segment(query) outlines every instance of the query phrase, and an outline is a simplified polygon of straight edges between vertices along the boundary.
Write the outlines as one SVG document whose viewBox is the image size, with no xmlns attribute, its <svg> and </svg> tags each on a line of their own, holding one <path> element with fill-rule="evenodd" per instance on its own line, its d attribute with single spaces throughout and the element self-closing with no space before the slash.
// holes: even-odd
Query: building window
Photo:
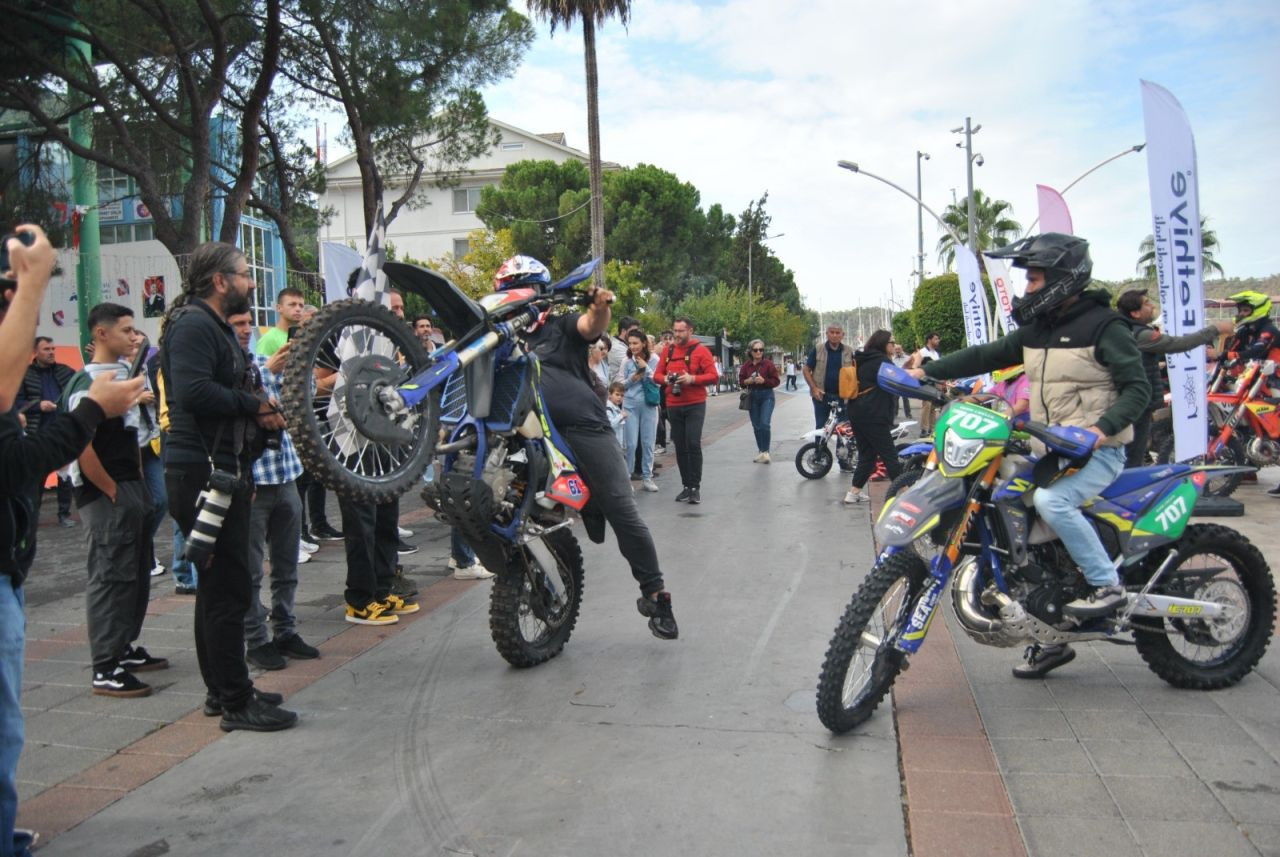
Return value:
<svg viewBox="0 0 1280 857">
<path fill-rule="evenodd" d="M 103 206 L 116 207 L 126 199 L 132 196 L 131 187 L 131 179 L 125 174 L 108 167 L 100 166 L 98 172 L 98 196 L 99 204 Z"/>
<path fill-rule="evenodd" d="M 150 240 L 154 238 L 154 224 L 150 223 L 140 223 L 133 226 L 133 241 L 139 241 Z"/>
<path fill-rule="evenodd" d="M 469 239 L 465 238 L 455 238 L 453 241 L 453 256 L 457 259 L 462 259 L 470 250 Z"/>
<path fill-rule="evenodd" d="M 524 142 L 505 142 L 501 144 L 501 150 L 506 151 L 524 150 Z"/>
<path fill-rule="evenodd" d="M 274 307 L 276 292 L 274 261 L 274 247 L 269 233 L 265 228 L 242 221 L 240 225 L 240 247 L 247 260 L 250 274 L 256 285 L 253 291 L 253 303 L 251 310 L 254 325 L 259 327 L 272 325 L 275 321 Z"/>
<path fill-rule="evenodd" d="M 474 212 L 480 200 L 480 196 L 481 188 L 477 187 L 471 188 L 459 188 L 453 190 L 453 213 L 467 213 Z"/>
</svg>

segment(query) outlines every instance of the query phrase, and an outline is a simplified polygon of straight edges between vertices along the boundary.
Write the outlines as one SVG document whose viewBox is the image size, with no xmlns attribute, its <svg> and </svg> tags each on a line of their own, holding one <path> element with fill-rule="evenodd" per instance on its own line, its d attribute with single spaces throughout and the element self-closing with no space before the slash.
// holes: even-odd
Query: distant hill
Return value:
<svg viewBox="0 0 1280 857">
<path fill-rule="evenodd" d="M 1280 274 L 1261 278 L 1234 278 L 1210 280 L 1205 282 L 1205 295 L 1207 299 L 1223 299 L 1242 291 L 1255 291 L 1274 296 L 1280 296 Z M 1094 280 L 1097 284 L 1105 287 L 1116 295 L 1128 290 L 1147 288 L 1153 293 L 1157 290 L 1155 283 L 1148 280 L 1135 279 L 1120 282 L 1100 280 Z"/>
</svg>

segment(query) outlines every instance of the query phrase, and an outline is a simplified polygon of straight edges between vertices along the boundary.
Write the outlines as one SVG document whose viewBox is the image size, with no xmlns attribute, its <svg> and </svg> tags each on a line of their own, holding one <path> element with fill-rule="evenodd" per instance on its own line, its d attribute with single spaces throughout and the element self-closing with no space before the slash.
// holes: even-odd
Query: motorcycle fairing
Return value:
<svg viewBox="0 0 1280 857">
<path fill-rule="evenodd" d="M 966 498 L 964 480 L 948 478 L 935 469 L 925 471 L 918 481 L 883 507 L 874 527 L 875 537 L 880 544 L 892 546 L 905 546 L 932 530 L 938 523 L 942 513 L 962 505 Z"/>
</svg>

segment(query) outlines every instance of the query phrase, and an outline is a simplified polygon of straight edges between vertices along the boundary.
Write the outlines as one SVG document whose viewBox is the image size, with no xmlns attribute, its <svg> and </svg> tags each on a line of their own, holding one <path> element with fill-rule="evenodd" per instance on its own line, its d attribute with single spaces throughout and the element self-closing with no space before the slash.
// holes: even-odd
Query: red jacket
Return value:
<svg viewBox="0 0 1280 857">
<path fill-rule="evenodd" d="M 776 367 L 772 360 L 768 358 L 763 358 L 758 362 L 749 362 L 742 364 L 739 370 L 739 384 L 743 390 L 770 389 L 779 387 L 780 379 Z M 766 383 L 762 385 L 754 384 L 749 386 L 745 382 L 752 374 L 758 372 Z"/>
<path fill-rule="evenodd" d="M 667 409 L 703 403 L 707 399 L 706 385 L 713 384 L 718 380 L 713 357 L 709 349 L 699 342 L 695 342 L 686 349 L 674 344 L 659 349 L 660 358 L 655 377 L 662 384 L 667 387 L 665 400 Z M 673 395 L 666 376 L 671 373 L 687 373 L 694 376 L 694 384 L 682 385 L 681 395 Z"/>
</svg>

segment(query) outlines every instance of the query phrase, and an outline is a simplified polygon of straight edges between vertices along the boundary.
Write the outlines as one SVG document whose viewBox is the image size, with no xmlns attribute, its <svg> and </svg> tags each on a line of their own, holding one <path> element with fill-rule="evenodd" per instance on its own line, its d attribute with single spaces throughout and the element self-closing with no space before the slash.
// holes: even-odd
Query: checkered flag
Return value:
<svg viewBox="0 0 1280 857">
<path fill-rule="evenodd" d="M 387 282 L 383 267 L 386 260 L 384 248 L 386 229 L 381 201 L 379 203 L 374 225 L 369 236 L 366 252 L 353 291 L 353 297 L 365 300 L 373 301 L 387 305 L 389 302 Z"/>
</svg>

